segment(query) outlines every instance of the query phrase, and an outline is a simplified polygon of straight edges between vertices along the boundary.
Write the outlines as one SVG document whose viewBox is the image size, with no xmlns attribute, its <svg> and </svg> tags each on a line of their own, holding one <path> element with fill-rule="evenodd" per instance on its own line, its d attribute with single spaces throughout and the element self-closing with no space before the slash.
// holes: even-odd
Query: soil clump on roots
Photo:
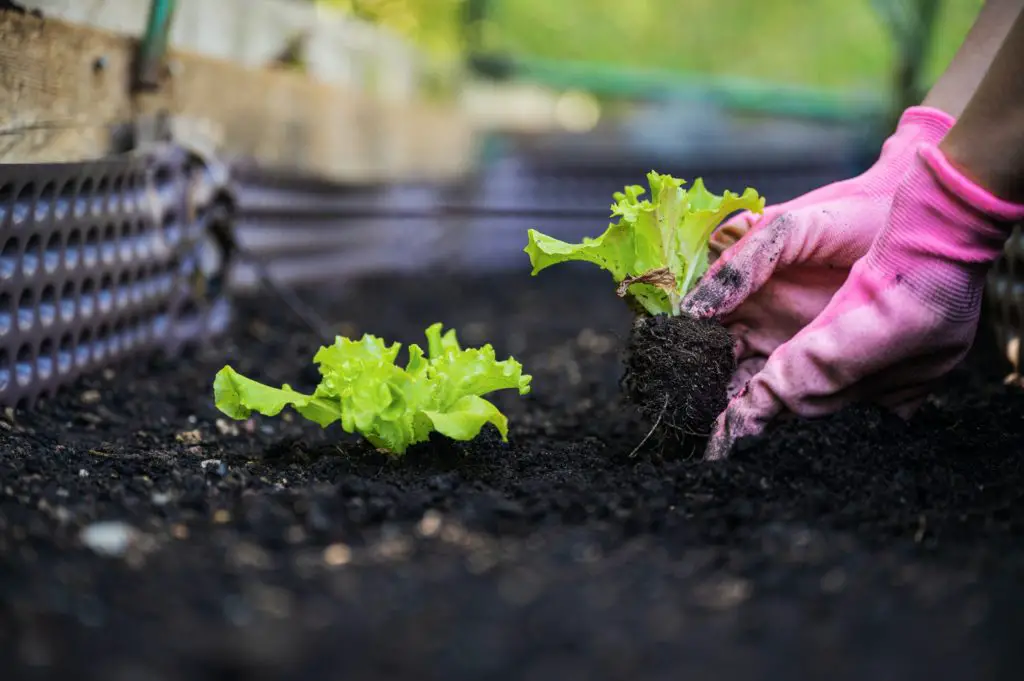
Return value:
<svg viewBox="0 0 1024 681">
<path fill-rule="evenodd" d="M 663 448 L 673 448 L 698 441 L 705 441 L 715 420 L 727 405 L 727 390 L 730 379 L 736 368 L 732 340 L 726 329 L 715 320 L 704 320 L 683 314 L 678 316 L 638 316 L 633 324 L 624 357 L 625 368 L 622 384 L 627 399 L 635 405 L 652 429 L 652 439 Z"/>
</svg>

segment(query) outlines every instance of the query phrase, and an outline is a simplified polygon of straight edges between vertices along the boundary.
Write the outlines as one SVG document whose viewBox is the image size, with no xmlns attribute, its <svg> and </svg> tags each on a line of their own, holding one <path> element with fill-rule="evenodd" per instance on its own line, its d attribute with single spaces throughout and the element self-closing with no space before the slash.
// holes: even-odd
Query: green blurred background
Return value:
<svg viewBox="0 0 1024 681">
<path fill-rule="evenodd" d="M 935 14 L 921 68 L 922 87 L 930 83 L 947 64 L 983 4 L 983 0 L 491 0 L 485 3 L 487 16 L 481 27 L 481 47 L 489 52 L 607 66 L 653 69 L 687 75 L 743 77 L 788 85 L 880 92 L 890 87 L 900 48 L 893 38 L 894 17 L 934 10 Z M 455 57 L 465 50 L 462 22 L 466 0 L 317 0 L 390 27 L 437 56 Z"/>
</svg>

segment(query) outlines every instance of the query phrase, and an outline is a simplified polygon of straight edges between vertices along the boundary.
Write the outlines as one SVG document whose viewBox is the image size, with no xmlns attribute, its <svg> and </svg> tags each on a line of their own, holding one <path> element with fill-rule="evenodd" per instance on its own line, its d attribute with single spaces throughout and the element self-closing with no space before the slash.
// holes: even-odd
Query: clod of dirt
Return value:
<svg viewBox="0 0 1024 681">
<path fill-rule="evenodd" d="M 704 320 L 683 314 L 679 316 L 638 316 L 633 324 L 624 359 L 625 367 L 622 384 L 626 397 L 637 407 L 653 429 L 652 439 L 664 447 L 674 447 L 706 438 L 714 421 L 727 405 L 727 387 L 736 367 L 732 340 L 725 328 L 714 320 Z"/>
</svg>

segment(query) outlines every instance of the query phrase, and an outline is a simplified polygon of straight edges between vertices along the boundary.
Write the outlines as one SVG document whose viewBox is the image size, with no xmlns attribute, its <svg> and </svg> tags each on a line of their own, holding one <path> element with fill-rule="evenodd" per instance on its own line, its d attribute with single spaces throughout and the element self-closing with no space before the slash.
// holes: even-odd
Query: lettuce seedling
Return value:
<svg viewBox="0 0 1024 681">
<path fill-rule="evenodd" d="M 664 314 L 679 315 L 682 300 L 708 268 L 709 238 L 722 220 L 733 212 L 744 209 L 759 214 L 763 212 L 765 200 L 749 187 L 741 196 L 727 190 L 722 197 L 711 193 L 705 187 L 701 178 L 697 178 L 689 190 L 681 188 L 685 181 L 651 171 L 647 176 L 652 198 L 640 199 L 645 189 L 639 185 L 627 186 L 624 191 L 615 193 L 610 213 L 620 219 L 597 238 L 586 238 L 579 244 L 566 243 L 531 229 L 528 234 L 529 242 L 524 250 L 530 257 L 534 275 L 554 264 L 569 261 L 588 261 L 610 272 L 618 286 L 619 297 L 631 297 L 650 315 Z"/>
<path fill-rule="evenodd" d="M 339 336 L 331 346 L 321 347 L 312 360 L 317 364 L 322 380 L 311 396 L 299 393 L 286 384 L 279 388 L 269 387 L 239 374 L 227 365 L 214 377 L 215 406 L 232 419 L 247 420 L 253 411 L 272 417 L 289 405 L 306 418 L 325 428 L 338 420 L 347 433 L 359 433 L 376 447 L 401 455 L 413 444 L 428 440 L 433 430 L 455 440 L 473 440 L 486 423 L 492 423 L 507 442 L 508 420 L 484 395 L 502 389 L 517 389 L 522 396 L 530 392 L 531 376 L 523 373 L 521 364 L 511 358 L 498 362 L 491 344 L 477 349 L 461 349 L 454 329 L 443 333 L 440 322 L 427 328 L 427 356 L 418 344 L 409 344 L 406 367 L 396 365 L 401 343 L 387 344 L 376 336 L 364 335 L 358 342 Z"/>
</svg>

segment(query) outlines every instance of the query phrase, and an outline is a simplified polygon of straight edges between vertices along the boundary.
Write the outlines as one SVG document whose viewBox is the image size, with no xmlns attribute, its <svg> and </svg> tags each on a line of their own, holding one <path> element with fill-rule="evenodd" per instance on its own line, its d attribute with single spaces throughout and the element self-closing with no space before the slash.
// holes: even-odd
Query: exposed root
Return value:
<svg viewBox="0 0 1024 681">
<path fill-rule="evenodd" d="M 648 432 L 638 445 L 633 449 L 629 455 L 629 458 L 633 458 L 654 433 L 656 431 L 662 420 L 668 407 L 670 396 L 666 395 L 662 409 L 650 430 Z"/>
</svg>

